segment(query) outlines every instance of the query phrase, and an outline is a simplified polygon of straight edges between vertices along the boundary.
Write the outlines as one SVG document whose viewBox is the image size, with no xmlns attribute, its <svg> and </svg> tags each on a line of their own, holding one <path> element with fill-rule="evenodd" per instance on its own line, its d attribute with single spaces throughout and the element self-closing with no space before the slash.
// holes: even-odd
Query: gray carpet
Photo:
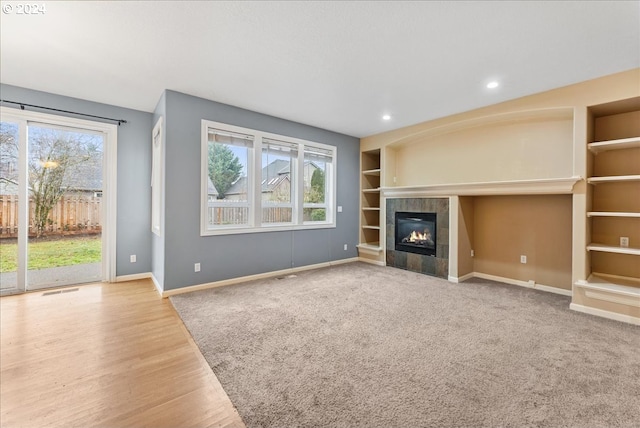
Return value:
<svg viewBox="0 0 640 428">
<path fill-rule="evenodd" d="M 411 272 L 356 263 L 300 273 L 295 277 L 275 278 L 175 296 L 170 299 L 248 427 L 640 427 L 640 328 L 568 310 L 570 298 L 480 279 L 457 284 Z"/>
</svg>

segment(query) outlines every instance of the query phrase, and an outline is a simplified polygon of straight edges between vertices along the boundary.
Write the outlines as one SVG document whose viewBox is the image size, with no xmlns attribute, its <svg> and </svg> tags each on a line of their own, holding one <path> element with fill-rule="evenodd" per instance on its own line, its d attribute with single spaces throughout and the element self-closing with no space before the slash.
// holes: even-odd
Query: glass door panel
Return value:
<svg viewBox="0 0 640 428">
<path fill-rule="evenodd" d="M 30 123 L 28 129 L 28 167 L 29 213 L 27 290 L 98 281 L 102 280 L 102 219 L 103 161 L 104 136 L 100 133 L 75 129 L 54 127 Z"/>
<path fill-rule="evenodd" d="M 19 224 L 18 205 L 18 195 L 19 175 L 18 171 L 19 159 L 19 125 L 15 123 L 2 121 L 0 125 L 0 294 L 10 294 L 20 291 L 18 281 L 18 261 L 19 257 L 18 242 L 18 228 Z M 20 288 L 25 287 L 22 283 Z"/>
</svg>

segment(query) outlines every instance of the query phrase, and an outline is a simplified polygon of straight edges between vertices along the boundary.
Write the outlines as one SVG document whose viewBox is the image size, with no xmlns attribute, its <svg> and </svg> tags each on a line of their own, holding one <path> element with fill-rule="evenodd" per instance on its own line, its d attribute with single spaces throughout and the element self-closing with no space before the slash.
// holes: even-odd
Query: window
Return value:
<svg viewBox="0 0 640 428">
<path fill-rule="evenodd" d="M 305 147 L 304 156 L 304 202 L 303 206 L 304 214 L 304 222 L 317 222 L 328 221 L 332 218 L 329 209 L 329 192 L 332 176 L 332 169 L 333 154 L 331 150 L 324 149 L 316 147 Z"/>
<path fill-rule="evenodd" d="M 157 122 L 153 129 L 152 136 L 152 176 L 151 180 L 152 192 L 152 232 L 159 236 L 161 235 L 162 192 L 162 176 L 163 172 L 162 161 L 162 117 Z"/>
<path fill-rule="evenodd" d="M 207 200 L 208 204 L 207 217 L 207 223 L 210 229 L 252 225 L 252 212 L 250 202 L 252 198 L 252 171 L 249 167 L 253 152 L 253 136 L 219 129 L 208 129 L 206 161 L 207 159 Z"/>
<path fill-rule="evenodd" d="M 299 228 L 334 227 L 335 172 L 336 152 L 335 147 L 274 134 L 203 120 L 202 125 L 202 197 L 201 234 L 205 235 L 294 229 Z"/>
<path fill-rule="evenodd" d="M 262 157 L 261 161 L 262 171 L 261 201 L 262 211 L 262 224 L 292 224 L 294 217 L 295 188 L 298 152 L 298 145 L 276 140 L 264 139 L 262 145 Z"/>
</svg>

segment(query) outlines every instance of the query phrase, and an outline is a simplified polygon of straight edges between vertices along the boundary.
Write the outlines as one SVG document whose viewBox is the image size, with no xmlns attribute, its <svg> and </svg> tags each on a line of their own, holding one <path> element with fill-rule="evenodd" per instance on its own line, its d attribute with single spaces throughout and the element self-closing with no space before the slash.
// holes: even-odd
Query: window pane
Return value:
<svg viewBox="0 0 640 428">
<path fill-rule="evenodd" d="M 326 212 L 325 208 L 304 208 L 303 212 L 304 214 L 304 222 L 315 221 L 326 221 Z"/>
<path fill-rule="evenodd" d="M 1 241 L 0 246 L 0 291 L 17 290 L 17 276 L 18 250 L 17 245 L 18 223 L 18 157 L 19 131 L 17 123 L 0 122 L 0 237 Z"/>
<path fill-rule="evenodd" d="M 310 148 L 305 148 L 303 178 L 304 176 L 304 203 L 323 204 L 327 203 L 327 184 L 326 180 L 327 172 L 327 167 L 332 161 L 331 154 L 320 149 Z"/>
<path fill-rule="evenodd" d="M 161 222 L 162 196 L 161 188 L 162 180 L 162 136 L 161 132 L 162 128 L 162 123 L 160 119 L 155 126 L 153 131 L 152 156 L 152 231 L 160 236 L 161 230 Z"/>
<path fill-rule="evenodd" d="M 263 207 L 262 212 L 262 223 L 291 223 L 292 219 L 292 208 L 282 207 Z"/>
<path fill-rule="evenodd" d="M 222 204 L 209 204 L 208 211 L 209 226 L 240 225 L 245 225 L 249 223 L 249 211 L 248 207 L 229 206 L 225 206 Z"/>
<path fill-rule="evenodd" d="M 208 226 L 229 225 L 249 225 L 249 208 L 243 204 L 248 204 L 250 197 L 249 193 L 250 173 L 248 169 L 250 150 L 252 151 L 253 137 L 237 134 L 226 133 L 222 131 L 210 130 L 208 137 L 208 184 L 207 188 L 208 212 Z"/>
<path fill-rule="evenodd" d="M 292 191 L 295 187 L 295 168 L 297 157 L 297 146 L 288 143 L 266 139 L 263 143 L 262 156 L 261 197 L 263 209 L 262 223 L 290 223 L 292 219 L 292 212 L 291 203 L 293 199 Z"/>
</svg>

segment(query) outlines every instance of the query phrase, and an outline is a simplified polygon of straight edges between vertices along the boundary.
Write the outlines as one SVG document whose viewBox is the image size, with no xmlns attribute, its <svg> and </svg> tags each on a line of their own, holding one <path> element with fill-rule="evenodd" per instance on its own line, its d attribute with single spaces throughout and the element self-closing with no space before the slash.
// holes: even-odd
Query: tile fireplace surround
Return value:
<svg viewBox="0 0 640 428">
<path fill-rule="evenodd" d="M 449 198 L 387 198 L 386 203 L 386 265 L 442 278 L 447 279 L 449 272 Z M 436 257 L 404 252 L 395 250 L 395 222 L 396 212 L 435 212 L 437 216 L 437 240 Z"/>
</svg>

